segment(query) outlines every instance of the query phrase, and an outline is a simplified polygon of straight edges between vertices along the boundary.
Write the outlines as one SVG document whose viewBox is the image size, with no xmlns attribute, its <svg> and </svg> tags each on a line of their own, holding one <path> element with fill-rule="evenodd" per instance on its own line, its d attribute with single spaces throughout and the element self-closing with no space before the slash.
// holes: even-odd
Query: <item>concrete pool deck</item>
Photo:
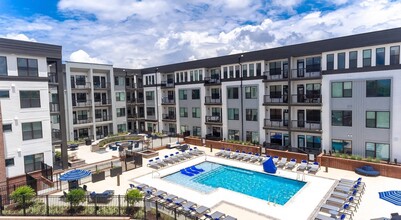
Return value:
<svg viewBox="0 0 401 220">
<path fill-rule="evenodd" d="M 366 185 L 366 190 L 362 198 L 362 201 L 353 218 L 357 220 L 363 220 L 384 217 L 390 218 L 390 213 L 398 212 L 401 213 L 401 208 L 383 200 L 379 199 L 378 192 L 390 190 L 401 190 L 401 179 L 390 178 L 381 176 L 377 177 L 362 177 Z M 117 177 L 107 177 L 106 180 L 95 183 L 86 183 L 89 191 L 102 192 L 107 189 L 115 190 L 115 194 L 125 194 L 132 180 L 140 178 L 147 174 L 151 173 L 155 170 L 146 166 L 148 159 L 143 161 L 144 166 L 140 168 L 123 173 L 120 177 L 120 186 L 117 186 Z M 260 215 L 250 210 L 242 208 L 234 204 L 226 202 L 216 203 L 211 212 L 218 210 L 242 220 L 254 219 L 272 219 L 264 215 Z M 317 176 L 340 180 L 341 178 L 356 179 L 361 176 L 350 171 L 329 168 L 328 173 L 323 166 L 316 174 Z M 311 213 L 306 213 L 303 207 L 306 202 L 297 207 L 293 204 L 293 209 L 296 214 L 300 213 L 305 216 Z M 166 191 L 174 194 L 186 189 L 183 186 L 175 186 Z M 161 158 L 165 155 L 178 151 L 174 149 L 166 149 L 158 151 Z M 210 148 L 197 147 L 201 150 L 204 150 L 207 155 L 213 155 L 220 150 L 214 150 L 210 153 Z M 237 162 L 241 164 L 241 168 L 245 168 L 250 165 L 255 166 L 244 162 Z M 86 155 L 82 153 L 79 158 L 93 157 L 93 153 Z M 183 198 L 190 200 L 197 199 L 184 194 Z M 248 196 L 240 194 L 239 199 L 242 200 Z M 277 212 L 290 212 L 284 208 Z M 259 209 L 265 209 L 265 203 Z M 320 201 L 324 202 L 323 197 L 319 197 Z M 198 204 L 209 204 L 202 201 Z M 296 196 L 300 195 L 304 198 L 300 191 Z M 306 218 L 299 218 L 297 214 L 297 219 L 308 219 Z M 62 192 L 57 193 L 61 196 Z M 321 188 L 318 185 L 316 189 Z M 311 195 L 315 194 L 313 191 Z"/>
</svg>

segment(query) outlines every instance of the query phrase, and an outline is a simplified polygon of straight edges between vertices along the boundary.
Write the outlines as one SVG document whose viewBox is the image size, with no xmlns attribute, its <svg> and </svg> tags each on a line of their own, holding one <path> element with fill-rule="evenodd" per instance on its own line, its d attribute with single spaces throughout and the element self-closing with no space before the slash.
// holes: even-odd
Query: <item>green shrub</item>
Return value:
<svg viewBox="0 0 401 220">
<path fill-rule="evenodd" d="M 136 202 L 140 201 L 143 197 L 142 191 L 141 193 L 138 189 L 131 189 L 133 190 L 130 190 L 126 193 L 125 197 L 127 202 L 131 205 L 135 205 Z"/>
<path fill-rule="evenodd" d="M 21 186 L 17 188 L 14 192 L 11 193 L 10 197 L 13 201 L 17 203 L 18 206 L 22 207 L 30 205 L 32 203 L 32 199 L 34 198 L 36 194 L 34 190 L 30 186 L 24 185 L 26 186 Z"/>
<path fill-rule="evenodd" d="M 345 159 L 349 157 L 345 154 L 341 154 L 340 157 Z"/>
<path fill-rule="evenodd" d="M 335 157 L 340 157 L 340 153 L 336 152 L 334 154 Z"/>
<path fill-rule="evenodd" d="M 380 163 L 382 161 L 380 159 L 376 158 L 374 158 L 373 161 L 375 163 Z"/>
<path fill-rule="evenodd" d="M 68 192 L 66 199 L 68 203 L 69 202 L 75 207 L 79 205 L 80 203 L 85 201 L 86 200 L 85 195 L 85 191 L 81 189 L 74 189 Z"/>
<path fill-rule="evenodd" d="M 362 157 L 357 155 L 355 159 L 358 160 L 362 160 Z"/>
<path fill-rule="evenodd" d="M 366 161 L 371 162 L 372 162 L 373 158 L 372 157 L 368 157 L 367 156 Z"/>
<path fill-rule="evenodd" d="M 356 158 L 356 156 L 355 155 L 351 155 L 350 158 L 351 159 L 355 160 Z"/>
</svg>

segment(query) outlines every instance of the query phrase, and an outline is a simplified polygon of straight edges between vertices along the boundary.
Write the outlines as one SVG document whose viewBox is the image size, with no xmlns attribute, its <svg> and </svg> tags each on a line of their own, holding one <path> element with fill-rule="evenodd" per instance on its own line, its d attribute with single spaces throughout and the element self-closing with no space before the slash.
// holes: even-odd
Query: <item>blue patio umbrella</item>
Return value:
<svg viewBox="0 0 401 220">
<path fill-rule="evenodd" d="M 77 169 L 73 170 L 72 170 L 60 176 L 60 180 L 63 181 L 72 181 L 81 179 L 90 175 L 91 175 L 91 172 L 87 170 Z"/>
<path fill-rule="evenodd" d="M 379 196 L 380 198 L 393 204 L 399 206 L 401 206 L 401 191 L 393 191 L 395 190 L 391 191 L 379 192 Z"/>
</svg>

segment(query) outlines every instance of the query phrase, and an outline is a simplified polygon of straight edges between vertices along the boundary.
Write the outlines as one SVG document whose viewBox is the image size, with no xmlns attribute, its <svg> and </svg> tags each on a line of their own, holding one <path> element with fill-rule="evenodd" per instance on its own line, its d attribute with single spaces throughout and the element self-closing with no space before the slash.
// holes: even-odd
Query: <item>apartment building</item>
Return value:
<svg viewBox="0 0 401 220">
<path fill-rule="evenodd" d="M 0 163 L 6 166 L 0 166 L 0 173 L 5 174 L 7 181 L 17 182 L 26 180 L 26 174 L 34 174 L 41 170 L 44 165 L 53 166 L 55 148 L 61 148 L 63 169 L 67 167 L 67 152 L 64 110 L 64 92 L 61 61 L 61 46 L 4 39 L 0 39 L 0 99 L 2 115 L 2 145 Z"/>
<path fill-rule="evenodd" d="M 322 151 L 346 153 L 389 160 L 401 156 L 397 148 L 399 144 L 399 129 L 397 125 L 398 117 L 393 112 L 399 111 L 400 104 L 397 87 L 400 58 L 399 54 L 401 28 L 393 29 L 325 40 L 220 57 L 149 68 L 141 70 L 143 77 L 150 79 L 144 84 L 149 97 L 156 98 L 150 91 L 159 96 L 162 114 L 157 117 L 145 115 L 147 123 L 147 131 L 160 131 L 160 127 L 166 133 L 175 133 L 198 136 L 209 139 L 228 139 L 264 143 L 264 147 L 291 147 L 303 152 L 317 153 Z M 152 99 L 152 103 L 145 103 L 146 108 L 156 106 L 158 101 Z M 201 98 L 197 99 L 199 93 Z"/>
<path fill-rule="evenodd" d="M 65 66 L 66 86 L 67 90 L 66 109 L 68 140 L 77 140 L 86 139 L 97 140 L 105 137 L 111 134 L 115 134 L 121 131 L 126 131 L 126 123 L 125 76 L 114 76 L 113 65 L 83 63 L 67 62 Z"/>
</svg>

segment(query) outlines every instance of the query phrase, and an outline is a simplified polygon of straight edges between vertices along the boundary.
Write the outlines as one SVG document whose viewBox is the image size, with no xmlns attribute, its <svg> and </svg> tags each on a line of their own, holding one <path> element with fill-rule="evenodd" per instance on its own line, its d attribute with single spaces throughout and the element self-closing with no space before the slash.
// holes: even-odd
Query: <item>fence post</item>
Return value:
<svg viewBox="0 0 401 220">
<path fill-rule="evenodd" d="M 94 199 L 95 197 L 95 210 L 93 211 L 95 211 L 94 215 L 97 216 L 97 209 L 98 211 L 97 201 L 98 197 L 96 195 L 96 193 Z"/>
<path fill-rule="evenodd" d="M 146 209 L 145 196 L 143 200 L 144 214 L 144 220 L 146 220 Z"/>
<path fill-rule="evenodd" d="M 177 220 L 177 211 L 176 213 L 177 209 L 178 208 L 174 208 L 174 219 Z"/>
<path fill-rule="evenodd" d="M 49 199 L 47 194 L 46 197 L 46 215 L 49 216 Z"/>
<path fill-rule="evenodd" d="M 118 195 L 118 204 L 119 216 L 121 216 L 121 202 L 120 195 Z"/>
<path fill-rule="evenodd" d="M 26 208 L 25 199 L 25 195 L 22 195 L 23 210 L 23 215 L 26 216 Z"/>
<path fill-rule="evenodd" d="M 157 199 L 155 203 L 156 213 L 156 220 L 159 220 L 159 215 L 158 208 L 158 204 Z"/>
</svg>

